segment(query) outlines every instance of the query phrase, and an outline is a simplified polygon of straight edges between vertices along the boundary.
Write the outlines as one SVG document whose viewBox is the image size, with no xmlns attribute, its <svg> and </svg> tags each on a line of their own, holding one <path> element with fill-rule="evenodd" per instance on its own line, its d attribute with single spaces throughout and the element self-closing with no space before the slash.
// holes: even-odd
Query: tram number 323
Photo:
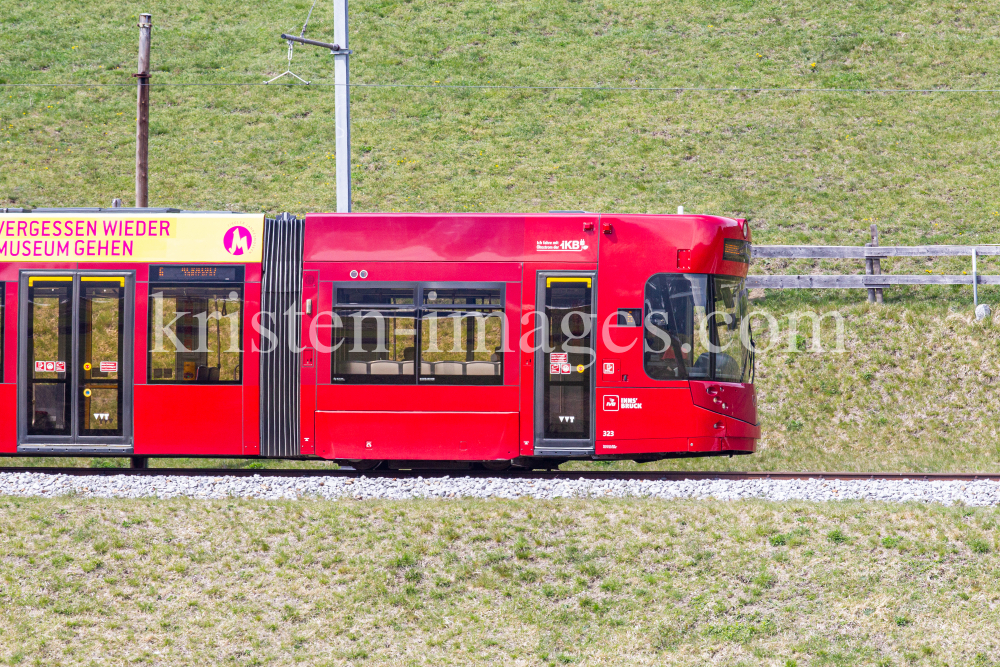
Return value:
<svg viewBox="0 0 1000 667">
<path fill-rule="evenodd" d="M 603 433 L 603 437 L 614 437 L 615 433 L 613 430 L 604 430 Z"/>
</svg>

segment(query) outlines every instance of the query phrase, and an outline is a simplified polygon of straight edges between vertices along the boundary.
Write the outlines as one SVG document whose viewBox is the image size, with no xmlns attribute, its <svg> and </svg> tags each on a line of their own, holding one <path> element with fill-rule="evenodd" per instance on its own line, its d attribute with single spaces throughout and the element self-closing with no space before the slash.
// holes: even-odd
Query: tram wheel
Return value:
<svg viewBox="0 0 1000 667">
<path fill-rule="evenodd" d="M 494 472 L 501 472 L 510 468 L 512 464 L 510 460 L 492 460 L 490 461 L 483 461 L 479 464 L 485 469 Z"/>
<path fill-rule="evenodd" d="M 353 461 L 348 461 L 348 464 L 357 471 L 366 471 L 375 470 L 385 462 L 381 460 L 361 460 Z"/>
</svg>

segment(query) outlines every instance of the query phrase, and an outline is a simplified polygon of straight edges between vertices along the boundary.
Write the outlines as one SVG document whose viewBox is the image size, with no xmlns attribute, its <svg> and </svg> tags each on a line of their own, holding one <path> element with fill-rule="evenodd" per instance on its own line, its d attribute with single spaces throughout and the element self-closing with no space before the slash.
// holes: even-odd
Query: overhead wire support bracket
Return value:
<svg viewBox="0 0 1000 667">
<path fill-rule="evenodd" d="M 339 50 L 339 45 L 332 45 L 312 40 L 305 39 L 304 36 L 313 11 L 318 0 L 314 0 L 298 37 L 282 33 L 281 37 L 287 41 L 288 47 L 288 70 L 269 80 L 264 82 L 265 85 L 277 80 L 286 75 L 290 75 L 304 84 L 308 86 L 311 82 L 305 80 L 294 73 L 290 70 L 293 53 L 294 42 L 324 46 L 331 49 L 331 54 Z"/>
<path fill-rule="evenodd" d="M 310 45 L 318 46 L 329 49 L 332 55 L 352 55 L 353 51 L 344 47 L 343 49 L 337 44 L 332 44 L 304 38 L 282 33 L 281 38 L 293 42 L 297 42 Z"/>
<path fill-rule="evenodd" d="M 319 0 L 314 0 L 299 36 L 282 33 L 280 37 L 288 43 L 288 70 L 263 84 L 269 84 L 288 74 L 306 85 L 311 84 L 290 71 L 294 43 L 310 45 L 328 49 L 334 57 L 335 112 L 336 197 L 338 213 L 349 213 L 352 209 L 350 156 L 350 86 L 349 71 L 350 57 L 353 53 L 348 47 L 348 0 L 333 0 L 334 10 L 334 44 L 305 38 L 305 34 L 312 12 Z"/>
</svg>

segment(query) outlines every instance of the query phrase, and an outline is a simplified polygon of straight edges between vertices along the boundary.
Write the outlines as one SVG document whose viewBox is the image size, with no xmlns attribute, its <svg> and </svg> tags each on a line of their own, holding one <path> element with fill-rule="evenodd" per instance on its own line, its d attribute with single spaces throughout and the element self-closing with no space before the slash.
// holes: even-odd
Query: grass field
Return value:
<svg viewBox="0 0 1000 667">
<path fill-rule="evenodd" d="M 419 84 L 433 88 L 354 88 L 353 117 L 356 210 L 545 210 L 555 208 L 663 213 L 677 209 L 750 217 L 759 242 L 859 242 L 858 233 L 879 221 L 888 242 L 996 241 L 995 226 L 1000 217 L 997 125 L 1000 93 L 716 92 L 651 92 L 452 89 L 441 86 L 510 84 L 571 86 L 1000 89 L 1000 29 L 992 3 L 982 0 L 956 3 L 877 0 L 829 5 L 783 0 L 586 1 L 447 2 L 364 0 L 351 3 L 353 81 L 358 84 Z M 153 92 L 150 189 L 152 205 L 298 212 L 334 209 L 332 60 L 327 52 L 298 49 L 292 67 L 317 87 L 159 87 Z M 154 84 L 260 82 L 285 69 L 285 49 L 277 34 L 300 26 L 311 3 L 301 0 L 252 5 L 229 1 L 3 3 L 0 43 L 0 79 L 8 83 L 133 83 L 138 11 L 152 11 Z M 110 87 L 7 87 L 0 102 L 6 165 L 0 173 L 0 195 L 11 205 L 107 205 L 115 195 L 131 201 L 134 166 L 134 89 Z M 332 40 L 332 7 L 318 3 L 307 34 Z"/>
<path fill-rule="evenodd" d="M 0 500 L 0 659 L 7 664 L 304 665 L 419 664 L 600 665 L 995 665 L 998 661 L 997 510 L 848 503 L 818 505 L 754 502 L 562 501 L 257 502 L 46 500 L 7 498 Z"/>
<path fill-rule="evenodd" d="M 1000 665 L 997 509 L 856 503 L 593 501 L 224 502 L 2 498 L 0 502 L 0 663 L 12 665 L 358 665 L 362 664 L 645 665 Z M 1000 208 L 1000 93 L 819 91 L 823 88 L 1000 90 L 1000 27 L 993 2 L 873 0 L 828 4 L 787 0 L 606 0 L 502 1 L 356 0 L 350 4 L 353 83 L 421 86 L 353 88 L 355 210 L 672 212 L 676 209 L 748 217 L 758 243 L 865 243 L 869 224 L 878 223 L 884 243 L 996 243 Z M 888 289 L 884 307 L 866 305 L 863 292 L 774 292 L 754 300 L 781 322 L 781 342 L 757 358 L 763 438 L 755 457 L 661 462 L 658 467 L 833 470 L 1000 470 L 1000 327 L 971 321 L 971 295 L 966 288 Z M 306 0 L 247 3 L 201 0 L 0 2 L 0 84 L 127 84 L 71 86 L 0 86 L 0 206 L 92 206 L 133 200 L 136 20 L 140 11 L 152 12 L 154 84 L 257 84 L 286 69 L 282 31 L 297 32 L 312 3 Z M 298 213 L 335 209 L 332 63 L 328 53 L 298 48 L 291 67 L 315 86 L 156 85 L 151 95 L 151 205 Z M 814 353 L 786 328 L 789 312 L 840 310 L 846 322 L 845 353 Z M 499 85 L 803 89 L 807 91 L 626 91 L 448 88 Z M 753 265 L 756 273 L 860 272 L 857 262 L 771 260 Z M 966 272 L 966 261 L 901 259 L 883 265 L 894 273 Z M 306 36 L 332 40 L 331 6 L 319 2 Z M 1000 305 L 1000 289 L 983 289 L 981 299 Z M 758 328 L 760 345 L 779 338 Z"/>
<path fill-rule="evenodd" d="M 430 88 L 355 87 L 353 96 L 355 210 L 532 211 L 573 208 L 603 211 L 673 212 L 676 208 L 749 217 L 758 243 L 864 243 L 871 222 L 879 224 L 883 243 L 998 243 L 1000 215 L 1000 93 L 820 92 L 819 88 L 1000 90 L 1000 26 L 992 3 L 874 0 L 830 5 L 781 0 L 683 1 L 446 2 L 362 0 L 351 3 L 353 81 L 357 84 L 419 84 Z M 946 470 L 1000 470 L 997 442 L 997 335 L 992 328 L 968 323 L 972 297 L 967 288 L 888 289 L 885 308 L 869 309 L 861 292 L 772 293 L 756 304 L 780 317 L 803 308 L 841 309 L 847 321 L 847 355 L 775 351 L 758 356 L 764 436 L 759 455 L 749 458 L 663 463 L 663 467 Z M 292 66 L 317 86 L 158 86 L 153 91 L 150 188 L 152 205 L 299 212 L 334 209 L 332 64 L 328 53 L 298 48 Z M 299 27 L 312 3 L 302 0 L 253 6 L 231 2 L 0 2 L 0 80 L 5 83 L 133 83 L 138 12 L 152 11 L 154 84 L 259 83 L 285 69 L 285 47 L 276 34 Z M 6 206 L 107 205 L 115 195 L 132 202 L 135 91 L 130 87 L 5 87 L 0 88 L 0 198 Z M 807 92 L 623 91 L 456 89 L 445 85 L 511 85 L 805 88 Z M 756 273 L 860 272 L 858 261 L 767 261 L 754 263 Z M 968 272 L 966 259 L 887 260 L 886 272 Z M 307 35 L 332 40 L 331 6 L 318 3 Z M 983 301 L 1000 304 L 1000 289 L 982 289 Z M 991 259 L 980 270 L 998 272 Z"/>
</svg>

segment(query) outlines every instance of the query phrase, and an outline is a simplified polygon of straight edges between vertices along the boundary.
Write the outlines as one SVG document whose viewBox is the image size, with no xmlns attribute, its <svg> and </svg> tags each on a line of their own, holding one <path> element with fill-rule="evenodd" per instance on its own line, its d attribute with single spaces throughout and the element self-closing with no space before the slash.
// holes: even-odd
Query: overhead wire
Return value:
<svg viewBox="0 0 1000 667">
<path fill-rule="evenodd" d="M 464 89 L 485 90 L 565 90 L 621 92 L 709 92 L 732 93 L 761 93 L 780 92 L 803 93 L 837 92 L 867 94 L 889 93 L 984 94 L 1000 94 L 1000 89 L 902 88 L 818 88 L 796 87 L 714 87 L 706 86 L 642 87 L 614 86 L 520 85 L 466 84 L 417 84 L 361 83 L 342 84 L 318 82 L 305 83 L 291 83 L 268 86 L 272 88 L 289 87 L 312 87 L 321 88 L 342 85 L 356 88 Z M 155 87 L 223 87 L 261 86 L 268 85 L 260 82 L 152 82 L 147 85 Z M 0 87 L 134 87 L 135 83 L 0 83 Z"/>
<path fill-rule="evenodd" d="M 309 20 L 318 0 L 314 0 L 313 4 L 309 11 L 306 19 L 301 30 L 300 37 L 304 37 Z"/>
</svg>

